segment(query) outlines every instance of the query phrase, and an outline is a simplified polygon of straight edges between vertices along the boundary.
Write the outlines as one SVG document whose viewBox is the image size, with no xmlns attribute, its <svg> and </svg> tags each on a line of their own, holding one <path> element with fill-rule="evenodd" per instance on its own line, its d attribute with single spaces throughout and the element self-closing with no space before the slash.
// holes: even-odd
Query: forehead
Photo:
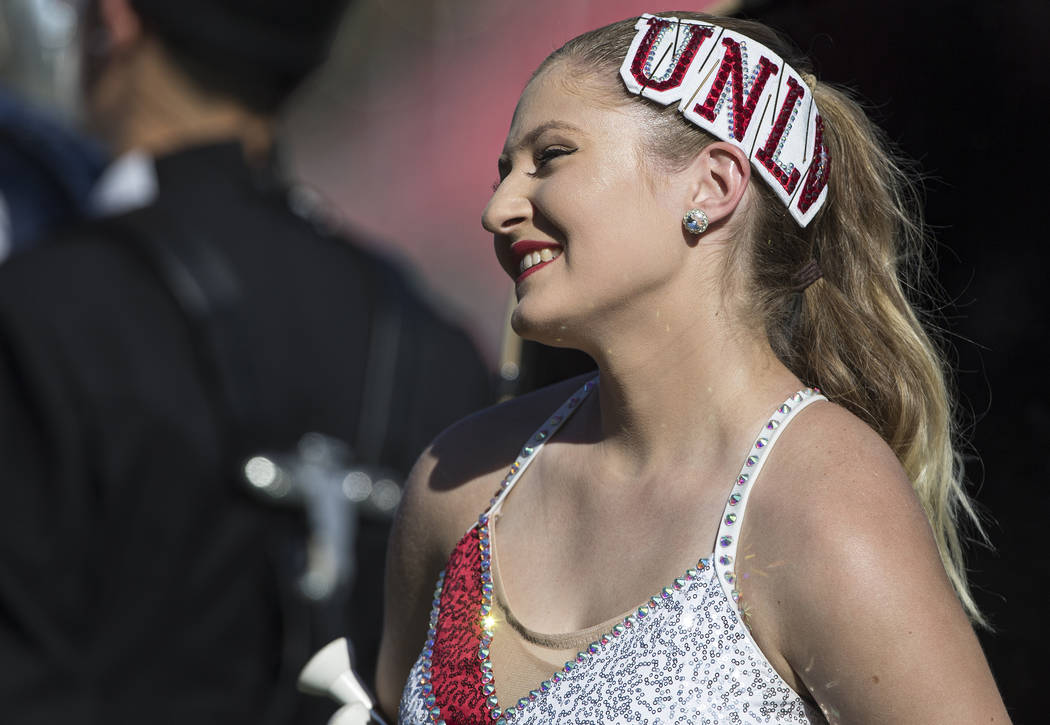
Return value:
<svg viewBox="0 0 1050 725">
<path fill-rule="evenodd" d="M 522 94 L 514 114 L 504 150 L 506 154 L 527 145 L 545 130 L 575 131 L 591 137 L 619 139 L 626 144 L 639 132 L 637 118 L 625 104 L 618 105 L 611 101 L 594 80 L 572 72 L 565 64 L 559 64 L 543 71 L 528 84 Z"/>
</svg>

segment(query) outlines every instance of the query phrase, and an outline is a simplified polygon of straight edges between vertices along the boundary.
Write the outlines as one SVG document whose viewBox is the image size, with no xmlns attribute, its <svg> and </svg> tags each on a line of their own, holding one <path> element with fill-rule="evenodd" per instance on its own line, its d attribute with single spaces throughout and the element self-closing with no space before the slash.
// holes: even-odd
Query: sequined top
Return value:
<svg viewBox="0 0 1050 725">
<path fill-rule="evenodd" d="M 738 536 L 749 494 L 771 449 L 787 423 L 805 406 L 824 397 L 812 388 L 796 393 L 775 411 L 761 431 L 731 488 L 715 543 L 715 551 L 642 604 L 517 702 L 499 702 L 489 650 L 493 637 L 493 580 L 491 570 L 491 524 L 507 495 L 550 438 L 598 383 L 595 378 L 584 385 L 526 442 L 487 510 L 457 544 L 435 587 L 427 639 L 404 688 L 399 711 L 399 723 L 465 725 L 486 723 L 532 725 L 555 723 L 826 723 L 824 716 L 789 687 L 761 652 L 743 621 L 737 605 L 734 566 Z"/>
</svg>

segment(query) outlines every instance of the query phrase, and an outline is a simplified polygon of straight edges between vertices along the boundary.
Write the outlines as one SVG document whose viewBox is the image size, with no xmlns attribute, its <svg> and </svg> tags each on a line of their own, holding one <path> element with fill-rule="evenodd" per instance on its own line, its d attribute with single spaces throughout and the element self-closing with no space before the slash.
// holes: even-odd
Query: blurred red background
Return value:
<svg viewBox="0 0 1050 725">
<path fill-rule="evenodd" d="M 322 192 L 341 218 L 386 249 L 407 258 L 451 316 L 466 323 L 487 360 L 494 365 L 512 284 L 495 261 L 490 236 L 481 228 L 480 215 L 497 177 L 496 163 L 518 96 L 537 65 L 551 52 L 578 33 L 653 9 L 652 3 L 639 0 L 537 0 L 527 3 L 499 0 L 418 3 L 407 0 L 360 0 L 353 4 L 331 62 L 288 118 L 291 160 L 299 176 Z M 736 2 L 691 2 L 692 9 L 727 10 Z"/>
</svg>

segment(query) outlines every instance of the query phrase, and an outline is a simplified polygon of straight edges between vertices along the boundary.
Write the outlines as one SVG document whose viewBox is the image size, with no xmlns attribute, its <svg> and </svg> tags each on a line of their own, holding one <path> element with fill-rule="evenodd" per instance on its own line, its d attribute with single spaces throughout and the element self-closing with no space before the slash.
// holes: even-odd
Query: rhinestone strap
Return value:
<svg viewBox="0 0 1050 725">
<path fill-rule="evenodd" d="M 489 651 L 493 635 L 492 608 L 493 586 L 491 571 L 491 525 L 503 500 L 543 446 L 577 409 L 599 381 L 596 376 L 578 389 L 527 441 L 491 500 L 489 508 L 467 532 L 454 551 L 448 567 L 438 580 L 434 594 L 427 636 L 422 655 L 421 694 L 428 720 L 435 725 L 445 725 L 447 715 L 453 720 L 470 719 L 468 714 L 475 710 L 474 694 L 462 690 L 459 697 L 441 703 L 434 688 L 435 669 L 434 660 L 438 649 L 445 651 L 452 663 L 444 684 L 451 689 L 453 685 L 452 669 L 464 673 L 455 660 L 459 649 L 450 639 L 447 643 L 442 641 L 442 617 L 448 617 L 448 629 L 456 630 L 456 617 L 451 612 L 473 597 L 454 597 L 452 592 L 446 591 L 450 582 L 472 592 L 477 585 L 476 616 L 467 618 L 468 632 L 458 632 L 459 638 L 474 643 L 476 657 L 468 655 L 480 670 L 480 692 L 483 702 L 480 707 L 487 717 L 504 724 L 531 700 L 525 699 L 518 702 L 516 707 L 500 708 L 495 693 L 495 685 Z M 530 694 L 532 700 L 561 679 L 557 673 Z M 477 571 L 478 582 L 469 574 Z M 452 580 L 447 575 L 454 570 Z"/>
<path fill-rule="evenodd" d="M 770 450 L 786 424 L 806 405 L 825 398 L 815 388 L 797 392 L 774 412 L 756 440 L 732 489 L 720 523 L 714 563 L 706 558 L 616 624 L 517 702 L 503 704 L 496 696 L 490 651 L 493 634 L 493 580 L 491 570 L 491 539 L 493 522 L 503 500 L 545 443 L 578 408 L 597 383 L 597 378 L 588 381 L 528 440 L 490 503 L 490 507 L 468 531 L 451 556 L 449 566 L 439 579 L 434 594 L 427 638 L 421 657 L 420 696 L 429 723 L 445 725 L 445 716 L 453 721 L 472 720 L 478 716 L 500 725 L 518 720 L 530 706 L 565 679 L 574 677 L 577 668 L 604 653 L 613 642 L 634 629 L 644 628 L 652 610 L 664 607 L 713 565 L 715 578 L 730 601 L 740 604 L 733 564 L 736 555 L 737 537 L 748 496 Z M 436 679 L 440 680 L 448 699 L 437 697 Z M 443 652 L 441 667 L 435 666 Z"/>
<path fill-rule="evenodd" d="M 773 414 L 763 428 L 744 463 L 734 485 L 722 515 L 716 541 L 714 566 L 719 580 L 727 596 L 740 608 L 741 604 L 735 569 L 739 533 L 748 499 L 754 484 L 772 448 L 786 424 L 806 406 L 819 400 L 827 400 L 818 389 L 808 388 L 796 393 L 785 401 Z"/>
<path fill-rule="evenodd" d="M 498 513 L 503 501 L 524 472 L 536 457 L 541 449 L 560 428 L 576 411 L 580 405 L 598 384 L 598 377 L 594 377 L 581 386 L 527 441 L 491 499 L 489 509 L 483 514 L 486 518 L 494 516 Z"/>
</svg>

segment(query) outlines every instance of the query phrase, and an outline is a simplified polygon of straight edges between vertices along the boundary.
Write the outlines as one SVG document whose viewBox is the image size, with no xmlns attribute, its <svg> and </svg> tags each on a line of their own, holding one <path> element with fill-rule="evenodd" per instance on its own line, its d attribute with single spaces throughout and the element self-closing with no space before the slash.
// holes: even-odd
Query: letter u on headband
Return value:
<svg viewBox="0 0 1050 725">
<path fill-rule="evenodd" d="M 739 146 L 748 156 L 759 176 L 775 191 L 800 226 L 805 227 L 825 202 L 831 161 L 824 142 L 823 123 L 810 90 L 799 74 L 773 51 L 753 39 L 717 25 L 697 21 L 643 14 L 635 25 L 637 31 L 619 72 L 629 91 L 666 106 L 675 102 L 686 119 L 718 138 Z"/>
</svg>

